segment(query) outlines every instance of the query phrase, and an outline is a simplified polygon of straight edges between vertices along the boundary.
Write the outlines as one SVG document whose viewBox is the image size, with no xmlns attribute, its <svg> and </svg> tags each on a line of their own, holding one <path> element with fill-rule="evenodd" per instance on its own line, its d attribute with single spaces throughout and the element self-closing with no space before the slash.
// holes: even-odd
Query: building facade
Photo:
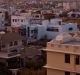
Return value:
<svg viewBox="0 0 80 75">
<path fill-rule="evenodd" d="M 24 25 L 28 24 L 28 20 L 29 21 L 26 16 L 18 15 L 12 15 L 11 18 L 11 27 L 15 27 L 13 28 L 19 27 L 23 25 Z"/>
<path fill-rule="evenodd" d="M 0 31 L 3 30 L 5 30 L 6 26 L 8 26 L 10 24 L 9 15 L 8 11 L 5 9 L 0 8 Z"/>
<path fill-rule="evenodd" d="M 47 20 L 43 22 L 44 27 L 45 25 L 46 31 L 46 35 L 48 39 L 52 39 L 58 35 L 59 34 L 66 32 L 77 32 L 78 31 L 77 24 L 75 23 L 66 23 L 62 22 L 62 19 L 56 18 L 57 19 L 52 19 L 49 21 L 47 21 Z"/>
<path fill-rule="evenodd" d="M 12 32 L 8 33 L 3 33 L 5 34 L 1 33 L 0 34 L 0 63 L 2 63 L 6 65 L 6 68 L 7 66 L 9 70 L 10 68 L 13 72 L 16 68 L 17 70 L 17 71 L 22 67 L 23 63 L 23 58 L 21 57 L 23 49 L 24 49 L 24 47 L 22 43 L 23 38 L 20 36 L 18 35 L 20 34 L 14 33 L 10 33 Z M 15 75 L 15 74 L 14 73 L 14 75 Z"/>
<path fill-rule="evenodd" d="M 59 39 L 60 38 L 59 40 L 57 36 L 57 38 L 53 40 L 52 41 L 47 43 L 47 46 L 45 50 L 47 53 L 47 65 L 45 66 L 47 69 L 47 75 L 80 75 L 80 41 L 79 37 L 80 39 L 80 34 L 79 33 L 73 34 L 73 33 L 68 35 L 65 34 L 64 36 L 60 36 Z M 74 36 L 74 40 L 73 38 Z"/>
</svg>

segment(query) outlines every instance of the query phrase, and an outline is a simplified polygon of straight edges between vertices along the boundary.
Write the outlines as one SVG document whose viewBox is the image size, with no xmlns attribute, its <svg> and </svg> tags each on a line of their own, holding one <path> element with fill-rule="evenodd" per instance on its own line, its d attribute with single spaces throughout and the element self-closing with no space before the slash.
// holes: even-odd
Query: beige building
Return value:
<svg viewBox="0 0 80 75">
<path fill-rule="evenodd" d="M 62 34 L 57 36 L 55 39 L 50 42 L 47 43 L 47 48 L 45 50 L 47 53 L 47 65 L 45 66 L 47 69 L 47 75 L 80 75 L 80 33 L 67 33 L 69 34 L 65 33 L 67 34 Z"/>
</svg>

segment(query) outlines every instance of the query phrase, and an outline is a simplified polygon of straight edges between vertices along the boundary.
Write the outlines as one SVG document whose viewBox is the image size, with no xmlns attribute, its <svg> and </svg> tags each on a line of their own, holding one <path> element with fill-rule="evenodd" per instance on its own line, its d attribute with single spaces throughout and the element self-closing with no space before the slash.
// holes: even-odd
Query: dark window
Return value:
<svg viewBox="0 0 80 75">
<path fill-rule="evenodd" d="M 36 29 L 32 30 L 31 29 L 31 33 L 37 33 L 39 31 Z"/>
<path fill-rule="evenodd" d="M 61 25 L 61 21 L 59 21 L 59 25 Z"/>
<path fill-rule="evenodd" d="M 17 22 L 17 19 L 15 19 L 15 22 Z"/>
<path fill-rule="evenodd" d="M 80 73 L 76 73 L 76 75 L 80 75 Z"/>
<path fill-rule="evenodd" d="M 76 17 L 76 14 L 71 14 L 71 17 L 74 18 Z"/>
<path fill-rule="evenodd" d="M 39 15 L 34 16 L 37 18 L 39 18 Z"/>
<path fill-rule="evenodd" d="M 73 29 L 74 28 L 69 28 L 69 31 L 72 31 Z"/>
<path fill-rule="evenodd" d="M 75 64 L 79 65 L 79 55 L 75 55 Z"/>
<path fill-rule="evenodd" d="M 22 23 L 24 20 L 21 20 Z"/>
<path fill-rule="evenodd" d="M 70 54 L 65 54 L 65 63 L 70 63 Z"/>
<path fill-rule="evenodd" d="M 70 72 L 66 71 L 65 74 L 66 75 L 70 75 Z"/>
<path fill-rule="evenodd" d="M 58 32 L 60 30 L 56 27 L 50 27 L 52 28 L 47 28 L 47 31 L 51 31 Z"/>
<path fill-rule="evenodd" d="M 8 68 L 11 69 L 11 68 L 14 69 L 19 68 L 23 66 L 23 62 L 21 58 L 17 57 L 13 58 L 11 58 L 7 60 L 8 64 Z"/>
<path fill-rule="evenodd" d="M 22 40 L 22 43 L 25 47 L 26 45 L 27 44 L 25 40 Z"/>
<path fill-rule="evenodd" d="M 14 41 L 14 45 L 18 45 L 18 42 L 16 41 Z"/>
<path fill-rule="evenodd" d="M 10 46 L 13 46 L 13 42 L 10 42 Z"/>
<path fill-rule="evenodd" d="M 29 26 L 27 30 L 28 34 L 28 38 L 30 35 L 30 30 Z"/>
<path fill-rule="evenodd" d="M 17 52 L 16 48 L 15 50 L 11 50 L 11 52 Z"/>
<path fill-rule="evenodd" d="M 13 18 L 13 23 L 15 21 Z"/>
<path fill-rule="evenodd" d="M 31 30 L 31 33 L 34 33 L 34 30 Z"/>
</svg>

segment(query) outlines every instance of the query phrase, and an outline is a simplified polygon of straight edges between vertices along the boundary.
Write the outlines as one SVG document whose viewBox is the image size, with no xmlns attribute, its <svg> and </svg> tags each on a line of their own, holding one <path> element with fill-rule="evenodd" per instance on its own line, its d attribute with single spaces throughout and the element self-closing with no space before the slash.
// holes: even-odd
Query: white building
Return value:
<svg viewBox="0 0 80 75">
<path fill-rule="evenodd" d="M 15 27 L 13 28 L 18 27 L 19 27 L 23 25 L 25 25 L 29 23 L 29 18 L 27 16 L 21 15 L 12 15 L 11 18 L 11 27 Z"/>
<path fill-rule="evenodd" d="M 78 11 L 72 11 L 68 13 L 68 17 L 75 18 L 79 18 L 80 16 L 80 12 Z"/>
<path fill-rule="evenodd" d="M 0 8 L 0 30 L 4 30 L 5 28 L 5 24 L 7 23 L 6 18 L 6 14 L 7 10 Z"/>
<path fill-rule="evenodd" d="M 41 39 L 45 37 L 46 31 L 45 27 L 42 25 L 34 24 L 36 25 L 27 26 L 26 28 L 27 34 L 26 32 L 27 36 L 28 42 L 33 42 Z"/>
<path fill-rule="evenodd" d="M 58 34 L 66 32 L 74 32 L 78 31 L 77 24 L 75 23 L 63 23 L 61 19 L 51 19 L 53 20 L 43 22 L 43 25 L 47 26 L 46 27 L 46 35 L 48 39 L 52 39 L 58 35 Z"/>
<path fill-rule="evenodd" d="M 53 39 L 54 38 L 59 34 L 67 32 L 77 32 L 78 31 L 77 24 L 75 23 L 63 23 L 61 19 L 53 19 L 49 21 L 47 20 L 42 23 L 42 25 L 35 24 L 27 25 L 26 28 L 26 32 L 28 41 L 31 42 L 36 41 L 42 39 L 46 37 L 48 39 Z"/>
</svg>

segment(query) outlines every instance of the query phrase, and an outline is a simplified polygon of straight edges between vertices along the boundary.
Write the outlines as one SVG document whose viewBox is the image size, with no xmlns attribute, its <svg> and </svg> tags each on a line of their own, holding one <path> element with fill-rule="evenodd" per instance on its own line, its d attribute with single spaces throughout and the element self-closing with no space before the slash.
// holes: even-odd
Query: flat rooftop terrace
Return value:
<svg viewBox="0 0 80 75">
<path fill-rule="evenodd" d="M 72 40 L 74 41 L 70 41 L 62 43 L 62 44 L 69 45 L 76 45 L 80 46 L 80 41 L 78 41 Z"/>
<path fill-rule="evenodd" d="M 54 44 L 66 45 L 79 46 L 80 46 L 80 41 L 72 40 L 64 42 L 60 42 L 53 40 L 50 42 Z"/>
</svg>

